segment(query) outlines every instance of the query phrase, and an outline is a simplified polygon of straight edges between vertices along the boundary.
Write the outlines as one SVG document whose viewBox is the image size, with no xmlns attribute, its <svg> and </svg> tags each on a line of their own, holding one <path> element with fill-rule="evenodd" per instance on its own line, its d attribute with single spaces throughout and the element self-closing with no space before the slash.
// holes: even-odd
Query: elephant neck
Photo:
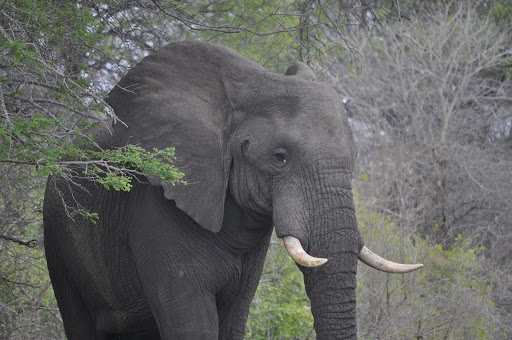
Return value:
<svg viewBox="0 0 512 340">
<path fill-rule="evenodd" d="M 242 254 L 247 252 L 259 245 L 272 230 L 272 222 L 271 218 L 255 216 L 241 208 L 232 197 L 228 189 L 224 209 L 224 217 L 221 230 L 216 234 L 219 245 L 229 251 Z"/>
</svg>

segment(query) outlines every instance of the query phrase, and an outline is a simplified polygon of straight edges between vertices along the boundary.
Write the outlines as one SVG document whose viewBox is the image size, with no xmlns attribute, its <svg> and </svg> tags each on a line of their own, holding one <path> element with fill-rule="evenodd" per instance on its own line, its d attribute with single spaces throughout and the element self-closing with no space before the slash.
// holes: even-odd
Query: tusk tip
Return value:
<svg viewBox="0 0 512 340">
<path fill-rule="evenodd" d="M 423 267 L 423 264 L 405 264 L 395 263 L 387 260 L 375 254 L 366 247 L 364 246 L 361 251 L 358 257 L 363 262 L 373 268 L 381 271 L 390 273 L 399 274 L 408 273 L 419 269 Z"/>
<path fill-rule="evenodd" d="M 290 236 L 283 237 L 283 242 L 286 249 L 291 258 L 298 264 L 305 267 L 316 267 L 320 266 L 324 264 L 328 261 L 326 258 L 319 258 L 311 256 L 304 251 L 300 242 L 297 238 Z"/>
<path fill-rule="evenodd" d="M 306 259 L 295 259 L 296 263 L 305 267 L 307 267 L 312 268 L 321 266 L 328 262 L 328 259 L 324 258 L 310 258 Z"/>
<path fill-rule="evenodd" d="M 329 261 L 325 258 L 317 258 L 306 266 L 311 267 L 317 267 L 322 265 Z"/>
<path fill-rule="evenodd" d="M 404 266 L 400 269 L 395 270 L 397 271 L 392 272 L 390 273 L 395 273 L 400 274 L 412 272 L 422 268 L 425 265 L 421 264 L 412 264 L 408 265 L 401 265 Z"/>
</svg>

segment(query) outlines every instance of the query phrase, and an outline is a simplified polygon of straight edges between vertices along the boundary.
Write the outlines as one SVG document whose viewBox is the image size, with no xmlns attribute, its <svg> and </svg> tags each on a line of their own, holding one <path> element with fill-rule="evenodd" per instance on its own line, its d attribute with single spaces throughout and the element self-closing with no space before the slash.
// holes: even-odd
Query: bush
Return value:
<svg viewBox="0 0 512 340">
<path fill-rule="evenodd" d="M 491 271 L 482 264 L 479 255 L 486 249 L 473 246 L 475 239 L 457 236 L 450 248 L 435 244 L 412 234 L 410 230 L 397 224 L 389 217 L 372 211 L 366 207 L 364 203 L 359 202 L 357 211 L 359 226 L 368 247 L 385 258 L 402 263 L 423 263 L 424 267 L 416 272 L 400 275 L 393 275 L 376 271 L 362 264 L 359 267 L 357 287 L 359 332 L 361 339 L 494 339 L 497 334 L 503 331 L 499 324 L 499 316 L 493 303 L 493 290 L 498 273 Z"/>
<path fill-rule="evenodd" d="M 294 261 L 289 257 L 281 241 L 274 234 L 268 252 L 262 277 L 251 306 L 247 328 L 246 339 L 314 339 L 313 320 L 309 300 L 305 292 L 302 274 L 296 266 Z"/>
</svg>

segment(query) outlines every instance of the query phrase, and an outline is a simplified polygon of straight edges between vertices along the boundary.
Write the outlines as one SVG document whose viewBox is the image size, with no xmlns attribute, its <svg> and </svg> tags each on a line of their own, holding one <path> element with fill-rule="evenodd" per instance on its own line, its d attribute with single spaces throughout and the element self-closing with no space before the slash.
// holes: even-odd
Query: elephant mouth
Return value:
<svg viewBox="0 0 512 340">
<path fill-rule="evenodd" d="M 401 274 L 411 272 L 423 267 L 423 264 L 402 264 L 393 262 L 385 259 L 374 253 L 365 246 L 364 245 L 358 256 L 358 259 L 367 265 L 375 269 L 388 273 Z M 307 267 L 317 267 L 326 263 L 329 259 L 314 257 L 308 254 L 303 248 L 299 240 L 292 236 L 284 236 L 283 241 L 284 245 L 290 257 L 298 264 Z"/>
</svg>

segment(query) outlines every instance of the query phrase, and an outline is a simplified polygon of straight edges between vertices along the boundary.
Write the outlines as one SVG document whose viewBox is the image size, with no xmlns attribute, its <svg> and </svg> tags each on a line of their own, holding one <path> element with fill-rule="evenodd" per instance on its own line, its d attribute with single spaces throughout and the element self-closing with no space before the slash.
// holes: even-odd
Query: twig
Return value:
<svg viewBox="0 0 512 340">
<path fill-rule="evenodd" d="M 3 90 L 1 84 L 0 85 L 0 108 L 6 120 L 5 126 L 7 126 L 11 124 L 8 112 L 7 111 L 5 103 L 3 94 Z"/>
<path fill-rule="evenodd" d="M 17 243 L 24 246 L 31 248 L 36 248 L 36 247 L 38 243 L 36 239 L 34 239 L 27 241 L 23 241 L 19 239 L 12 237 L 4 235 L 0 235 L 0 238 L 13 242 Z"/>
<path fill-rule="evenodd" d="M 33 288 L 40 288 L 40 286 L 35 285 L 23 282 L 11 280 L 0 276 L 0 280 L 4 281 L 4 282 L 17 285 L 30 287 Z"/>
</svg>

